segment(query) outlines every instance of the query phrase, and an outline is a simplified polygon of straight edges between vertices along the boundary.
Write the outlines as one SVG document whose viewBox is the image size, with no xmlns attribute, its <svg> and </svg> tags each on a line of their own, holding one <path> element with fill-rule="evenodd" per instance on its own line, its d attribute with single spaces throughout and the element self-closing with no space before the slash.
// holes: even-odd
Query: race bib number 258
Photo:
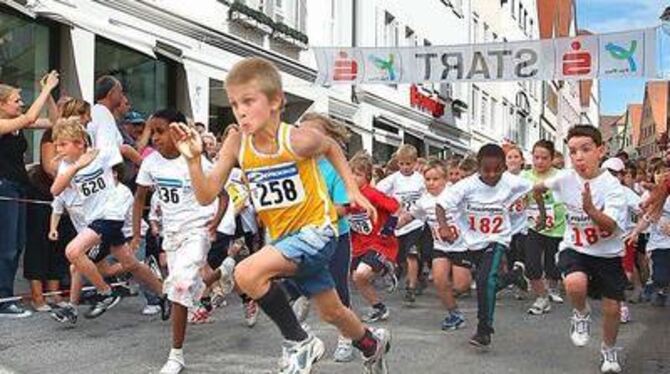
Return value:
<svg viewBox="0 0 670 374">
<path fill-rule="evenodd" d="M 295 163 L 286 163 L 270 167 L 248 170 L 246 173 L 251 190 L 251 197 L 257 211 L 289 207 L 300 203 L 304 201 L 305 197 L 304 187 Z"/>
</svg>

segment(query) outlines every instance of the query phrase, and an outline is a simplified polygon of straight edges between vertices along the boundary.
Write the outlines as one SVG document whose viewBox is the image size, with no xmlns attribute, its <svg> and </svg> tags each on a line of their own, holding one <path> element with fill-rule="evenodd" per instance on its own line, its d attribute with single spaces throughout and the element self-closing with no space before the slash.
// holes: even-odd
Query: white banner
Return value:
<svg viewBox="0 0 670 374">
<path fill-rule="evenodd" d="M 406 83 L 529 80 L 580 80 L 587 79 L 657 77 L 656 64 L 656 28 L 597 35 L 584 35 L 567 38 L 499 43 L 448 46 L 355 48 L 314 47 L 318 69 L 317 84 L 330 84 L 379 83 L 385 84 Z"/>
</svg>

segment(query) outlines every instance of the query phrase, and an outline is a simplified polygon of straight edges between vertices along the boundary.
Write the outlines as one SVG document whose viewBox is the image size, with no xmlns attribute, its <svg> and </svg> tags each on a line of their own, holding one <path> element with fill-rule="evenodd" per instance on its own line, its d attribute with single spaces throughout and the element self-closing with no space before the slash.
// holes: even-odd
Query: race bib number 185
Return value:
<svg viewBox="0 0 670 374">
<path fill-rule="evenodd" d="M 305 197 L 304 187 L 295 163 L 286 163 L 270 167 L 247 170 L 246 175 L 249 181 L 252 201 L 257 211 L 289 207 L 300 203 L 304 201 Z"/>
</svg>

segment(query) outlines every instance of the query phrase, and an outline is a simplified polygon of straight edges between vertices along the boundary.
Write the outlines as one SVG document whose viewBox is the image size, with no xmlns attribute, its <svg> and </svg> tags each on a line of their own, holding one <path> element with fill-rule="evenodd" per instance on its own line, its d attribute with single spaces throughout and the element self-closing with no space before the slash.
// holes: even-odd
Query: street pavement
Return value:
<svg viewBox="0 0 670 374">
<path fill-rule="evenodd" d="M 570 306 L 554 304 L 551 313 L 543 316 L 532 316 L 524 313 L 531 300 L 516 301 L 506 290 L 500 295 L 496 310 L 495 333 L 492 346 L 488 351 L 479 351 L 467 343 L 476 323 L 476 297 L 461 297 L 460 303 L 468 322 L 468 327 L 452 332 L 442 332 L 439 327 L 444 314 L 433 291 L 429 289 L 426 294 L 419 296 L 415 307 L 407 308 L 402 305 L 400 291 L 386 297 L 392 314 L 389 320 L 378 325 L 390 328 L 393 334 L 393 346 L 388 359 L 391 373 L 503 373 L 590 374 L 599 372 L 600 325 L 601 321 L 598 302 L 592 303 L 594 320 L 592 340 L 585 348 L 575 348 L 568 337 Z M 83 373 L 158 373 L 170 349 L 170 325 L 156 317 L 145 317 L 140 314 L 144 302 L 140 296 L 125 299 L 117 306 L 96 320 L 81 319 L 74 327 L 57 324 L 45 313 L 21 320 L 0 320 L 0 373 Z M 215 373 L 246 374 L 275 372 L 280 354 L 280 334 L 265 315 L 261 315 L 258 323 L 252 330 L 243 324 L 242 309 L 238 297 L 228 297 L 229 305 L 215 311 L 213 323 L 188 327 L 185 349 L 188 370 L 183 373 Z M 658 308 L 646 304 L 630 306 L 634 321 L 622 327 L 619 339 L 622 361 L 626 373 L 662 374 L 670 372 L 670 308 Z M 307 320 L 312 329 L 326 344 L 326 355 L 317 367 L 316 373 L 362 373 L 361 358 L 346 364 L 334 363 L 331 358 L 337 339 L 336 330 L 318 321 L 313 312 Z M 355 310 L 364 311 L 358 295 L 354 294 Z"/>
</svg>

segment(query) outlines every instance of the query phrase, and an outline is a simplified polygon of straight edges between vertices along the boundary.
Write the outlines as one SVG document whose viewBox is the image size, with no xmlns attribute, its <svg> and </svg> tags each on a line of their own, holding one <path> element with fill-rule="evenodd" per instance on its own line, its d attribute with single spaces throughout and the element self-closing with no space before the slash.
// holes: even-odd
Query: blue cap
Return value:
<svg viewBox="0 0 670 374">
<path fill-rule="evenodd" d="M 123 123 L 140 124 L 142 124 L 146 122 L 144 116 L 140 113 L 135 111 L 132 111 L 128 112 L 124 119 Z"/>
</svg>

